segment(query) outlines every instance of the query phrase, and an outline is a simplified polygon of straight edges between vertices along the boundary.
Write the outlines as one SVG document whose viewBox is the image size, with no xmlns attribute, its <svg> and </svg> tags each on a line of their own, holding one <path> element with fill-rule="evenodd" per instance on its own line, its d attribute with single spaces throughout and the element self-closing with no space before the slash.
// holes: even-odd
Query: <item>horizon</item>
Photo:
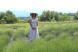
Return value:
<svg viewBox="0 0 78 52">
<path fill-rule="evenodd" d="M 12 11 L 14 15 L 15 13 L 16 17 L 26 17 L 30 16 L 31 11 Z M 48 11 L 47 10 L 43 10 L 43 11 L 40 10 L 41 11 L 35 11 L 33 12 L 38 13 L 38 15 L 39 17 L 42 13 L 44 11 Z M 61 13 L 76 13 L 78 11 L 74 12 L 61 12 Z M 5 11 L 0 11 L 0 12 L 4 12 L 8 11 L 8 10 Z M 60 13 L 60 12 L 56 11 L 54 11 L 59 13 Z M 9 10 L 9 12 L 10 11 L 12 10 Z"/>
</svg>

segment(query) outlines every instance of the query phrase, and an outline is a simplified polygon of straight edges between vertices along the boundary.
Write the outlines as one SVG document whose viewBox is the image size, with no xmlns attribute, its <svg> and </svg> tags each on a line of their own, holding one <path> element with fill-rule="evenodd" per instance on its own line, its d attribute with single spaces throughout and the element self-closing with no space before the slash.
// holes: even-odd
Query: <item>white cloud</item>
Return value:
<svg viewBox="0 0 78 52">
<path fill-rule="evenodd" d="M 0 10 L 26 10 L 30 11 L 41 10 L 53 10 L 58 11 L 71 12 L 69 11 L 74 12 L 78 10 L 78 1 L 76 0 L 0 0 Z"/>
</svg>

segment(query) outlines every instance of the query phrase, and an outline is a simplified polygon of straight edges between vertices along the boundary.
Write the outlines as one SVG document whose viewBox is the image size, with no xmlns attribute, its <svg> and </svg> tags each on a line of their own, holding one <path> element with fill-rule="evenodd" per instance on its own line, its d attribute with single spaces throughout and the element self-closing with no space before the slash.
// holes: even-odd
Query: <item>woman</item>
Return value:
<svg viewBox="0 0 78 52">
<path fill-rule="evenodd" d="M 32 13 L 31 12 L 29 21 L 30 27 L 30 31 L 29 40 L 31 41 L 35 40 L 39 38 L 38 27 L 38 21 L 37 14 L 36 13 Z"/>
</svg>

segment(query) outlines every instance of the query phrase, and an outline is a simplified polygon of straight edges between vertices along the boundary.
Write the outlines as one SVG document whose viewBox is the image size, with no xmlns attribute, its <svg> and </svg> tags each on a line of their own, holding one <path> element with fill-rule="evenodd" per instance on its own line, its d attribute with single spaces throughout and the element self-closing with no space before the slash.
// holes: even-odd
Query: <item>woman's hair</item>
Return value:
<svg viewBox="0 0 78 52">
<path fill-rule="evenodd" d="M 35 15 L 35 17 L 39 14 L 36 13 L 30 13 L 30 17 L 31 16 Z"/>
</svg>

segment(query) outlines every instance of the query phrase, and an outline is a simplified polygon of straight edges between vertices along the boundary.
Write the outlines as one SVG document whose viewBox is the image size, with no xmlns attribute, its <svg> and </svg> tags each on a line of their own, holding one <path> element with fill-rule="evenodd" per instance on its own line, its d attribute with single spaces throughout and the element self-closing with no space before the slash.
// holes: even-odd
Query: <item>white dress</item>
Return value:
<svg viewBox="0 0 78 52">
<path fill-rule="evenodd" d="M 37 29 L 33 30 L 30 25 L 30 32 L 29 39 L 30 41 L 35 40 L 39 38 L 38 25 L 37 27 L 38 18 L 33 19 L 31 18 L 30 17 L 32 27 L 36 28 Z"/>
</svg>

